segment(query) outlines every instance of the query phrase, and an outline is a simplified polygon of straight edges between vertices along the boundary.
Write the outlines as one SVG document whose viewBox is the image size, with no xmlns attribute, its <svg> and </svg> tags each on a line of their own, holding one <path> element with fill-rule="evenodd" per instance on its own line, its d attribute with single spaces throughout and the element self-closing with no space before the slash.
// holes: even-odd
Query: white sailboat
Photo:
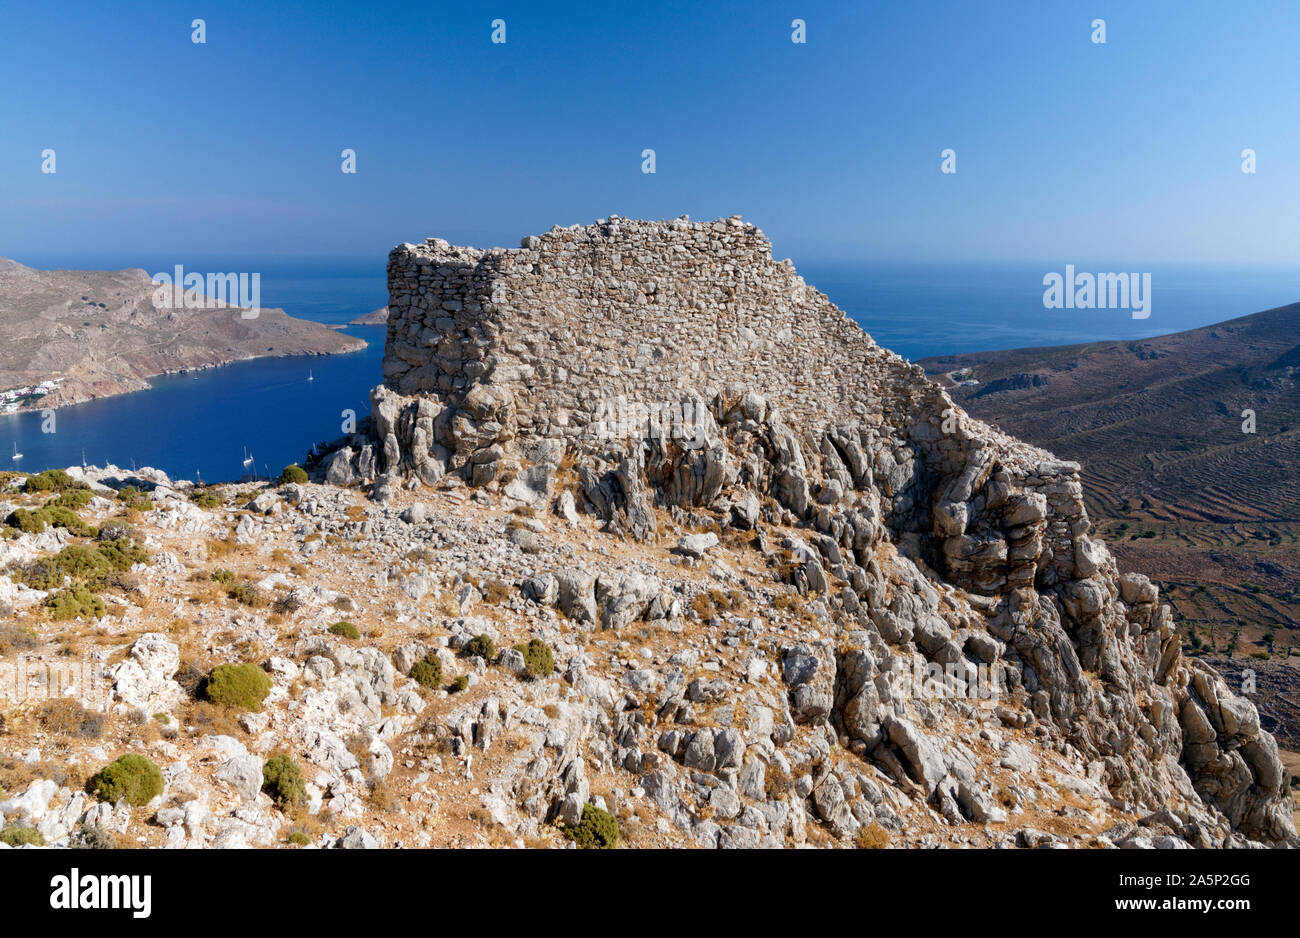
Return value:
<svg viewBox="0 0 1300 938">
<path fill-rule="evenodd" d="M 13 451 L 12 460 L 17 461 L 23 459 L 23 454 L 17 450 L 16 442 L 14 442 L 13 447 Z"/>
<path fill-rule="evenodd" d="M 242 464 L 246 470 L 253 466 L 254 462 L 254 458 L 252 454 L 248 452 L 246 447 L 244 451 L 245 455 Z"/>
<path fill-rule="evenodd" d="M 312 373 L 311 369 L 309 369 L 309 376 L 307 380 L 310 381 L 308 382 L 314 381 L 314 377 Z"/>
</svg>

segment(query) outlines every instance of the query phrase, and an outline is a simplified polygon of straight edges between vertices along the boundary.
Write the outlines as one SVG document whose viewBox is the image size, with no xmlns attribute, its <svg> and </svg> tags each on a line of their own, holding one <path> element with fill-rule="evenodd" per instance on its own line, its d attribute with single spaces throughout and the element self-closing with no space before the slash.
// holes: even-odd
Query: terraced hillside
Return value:
<svg viewBox="0 0 1300 938">
<path fill-rule="evenodd" d="M 1300 654 L 1300 411 L 1300 304 L 1292 304 L 1208 327 L 1137 342 L 1110 342 L 937 357 L 920 362 L 932 374 L 943 376 L 955 398 L 973 414 L 1084 465 L 1089 511 L 1123 563 L 1157 579 L 1183 625 L 1192 650 L 1258 657 Z M 1249 431 L 1247 410 L 1254 413 L 1254 433 Z"/>
</svg>

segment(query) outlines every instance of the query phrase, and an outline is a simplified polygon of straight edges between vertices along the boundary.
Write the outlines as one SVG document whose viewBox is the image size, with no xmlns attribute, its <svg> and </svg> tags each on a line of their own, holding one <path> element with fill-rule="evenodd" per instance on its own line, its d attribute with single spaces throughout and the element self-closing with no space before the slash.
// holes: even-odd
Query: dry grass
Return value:
<svg viewBox="0 0 1300 938">
<path fill-rule="evenodd" d="M 207 560 L 212 561 L 218 561 L 226 558 L 240 551 L 240 546 L 234 540 L 232 535 L 224 539 L 209 538 L 205 543 Z"/>
<path fill-rule="evenodd" d="M 20 792 L 33 782 L 42 779 L 51 779 L 62 787 L 67 787 L 75 791 L 83 788 L 92 772 L 87 772 L 80 767 L 71 765 L 66 761 L 46 758 L 32 763 L 25 762 L 12 753 L 0 753 L 0 789 L 9 794 L 15 794 Z"/>
<path fill-rule="evenodd" d="M 482 590 L 485 602 L 494 605 L 500 605 L 516 595 L 516 590 L 502 581 L 494 579 L 486 583 Z"/>
<path fill-rule="evenodd" d="M 11 621 L 0 623 L 0 655 L 30 650 L 41 645 L 39 635 L 35 628 L 23 622 Z"/>
<path fill-rule="evenodd" d="M 742 597 L 735 593 L 729 593 L 723 590 L 715 588 L 695 595 L 691 600 L 690 607 L 700 619 L 707 620 L 723 612 L 739 610 L 743 601 Z"/>
<path fill-rule="evenodd" d="M 882 849 L 887 848 L 891 840 L 891 834 L 877 822 L 873 821 L 870 825 L 860 828 L 854 838 L 855 845 L 860 849 Z"/>
<path fill-rule="evenodd" d="M 384 780 L 375 780 L 371 785 L 368 793 L 367 800 L 371 807 L 381 812 L 392 813 L 397 807 L 397 796 Z"/>
<path fill-rule="evenodd" d="M 209 702 L 196 700 L 187 704 L 183 712 L 183 722 L 194 728 L 200 736 L 209 734 L 224 735 L 239 738 L 245 733 L 233 714 L 225 708 L 216 705 Z"/>
<path fill-rule="evenodd" d="M 102 737 L 106 719 L 103 714 L 88 710 L 77 700 L 65 697 L 46 701 L 37 709 L 36 718 L 41 727 L 47 732 L 60 736 L 94 740 Z"/>
</svg>

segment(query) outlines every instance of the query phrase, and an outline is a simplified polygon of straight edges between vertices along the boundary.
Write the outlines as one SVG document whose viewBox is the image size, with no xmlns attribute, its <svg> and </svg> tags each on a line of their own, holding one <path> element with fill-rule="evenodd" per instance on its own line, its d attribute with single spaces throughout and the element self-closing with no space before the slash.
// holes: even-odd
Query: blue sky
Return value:
<svg viewBox="0 0 1300 938">
<path fill-rule="evenodd" d="M 609 215 L 704 218 L 742 214 L 772 237 L 776 254 L 800 261 L 1114 261 L 1129 269 L 1145 263 L 1293 264 L 1300 239 L 1300 134 L 1300 4 L 1152 2 L 882 3 L 749 2 L 477 3 L 278 3 L 195 0 L 190 3 L 7 3 L 0 66 L 0 255 L 215 254 L 382 256 L 397 242 L 439 235 L 459 243 L 516 245 L 521 235 Z M 940 151 L 956 149 L 958 173 L 940 174 Z M 358 173 L 340 173 L 340 150 L 357 151 Z M 207 20 L 207 44 L 189 40 L 193 17 Z M 57 151 L 57 174 L 40 173 L 42 149 Z M 1258 173 L 1242 174 L 1240 152 L 1256 149 Z M 1091 21 L 1106 19 L 1107 44 L 1091 43 Z M 657 173 L 641 173 L 641 150 L 656 149 Z M 789 41 L 795 17 L 807 21 L 807 44 Z M 489 42 L 495 18 L 507 23 L 507 43 Z"/>
</svg>

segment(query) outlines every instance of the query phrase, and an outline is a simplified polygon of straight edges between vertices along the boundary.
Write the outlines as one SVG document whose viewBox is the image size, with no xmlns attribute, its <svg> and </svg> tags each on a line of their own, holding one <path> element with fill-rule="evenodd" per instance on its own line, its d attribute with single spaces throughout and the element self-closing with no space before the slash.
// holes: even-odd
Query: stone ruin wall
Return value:
<svg viewBox="0 0 1300 938">
<path fill-rule="evenodd" d="M 427 429 L 415 434 L 452 450 L 446 468 L 460 472 L 468 462 L 496 458 L 489 450 L 531 439 L 561 439 L 592 454 L 612 449 L 602 423 L 640 406 L 674 405 L 693 392 L 709 404 L 720 391 L 733 401 L 744 391 L 755 391 L 776 407 L 812 465 L 821 463 L 827 429 L 851 424 L 875 435 L 906 465 L 917 459 L 926 472 L 906 472 L 908 491 L 895 496 L 886 513 L 896 527 L 930 533 L 932 504 L 956 478 L 958 489 L 985 478 L 994 464 L 1020 483 L 1048 491 L 1064 483 L 1072 488 L 1050 523 L 1058 538 L 1058 556 L 1067 557 L 1087 528 L 1075 464 L 1067 463 L 966 416 L 922 369 L 879 345 L 820 292 L 805 283 L 788 260 L 776 262 L 762 230 L 733 218 L 708 222 L 612 219 L 589 226 L 571 226 L 524 238 L 520 249 L 473 249 L 435 239 L 397 246 L 389 255 L 389 320 L 383 374 L 386 388 L 407 400 L 421 401 Z M 940 518 L 942 538 L 960 537 L 967 529 L 965 519 Z M 614 436 L 615 448 L 637 438 L 636 426 L 627 437 Z M 453 428 L 456 413 L 470 416 Z M 962 542 L 963 553 L 980 545 Z"/>
<path fill-rule="evenodd" d="M 614 218 L 592 226 L 561 228 L 524 240 L 522 248 L 482 250 L 454 247 L 439 239 L 395 248 L 389 259 L 390 308 L 384 382 L 402 395 L 433 394 L 452 404 L 477 380 L 508 387 L 514 396 L 520 431 L 574 438 L 618 398 L 647 407 L 678 402 L 680 392 L 708 393 L 732 385 L 758 391 L 780 407 L 786 423 L 812 435 L 834 420 L 904 426 L 951 405 L 920 369 L 879 346 L 820 292 L 805 284 L 789 261 L 773 261 L 770 243 L 759 229 L 734 218 L 710 222 L 650 222 Z"/>
</svg>

